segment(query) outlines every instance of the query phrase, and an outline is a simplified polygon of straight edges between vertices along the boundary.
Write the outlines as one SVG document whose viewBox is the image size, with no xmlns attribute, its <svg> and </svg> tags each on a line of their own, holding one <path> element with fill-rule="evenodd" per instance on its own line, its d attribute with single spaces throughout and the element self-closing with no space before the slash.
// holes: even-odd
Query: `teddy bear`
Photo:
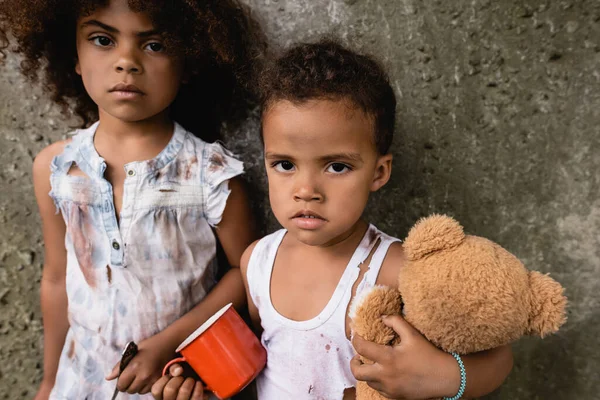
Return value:
<svg viewBox="0 0 600 400">
<path fill-rule="evenodd" d="M 400 314 L 434 345 L 449 353 L 466 354 L 486 350 L 513 342 L 524 335 L 537 335 L 541 337 L 556 332 L 566 320 L 565 310 L 567 301 L 562 286 L 547 275 L 534 271 L 530 271 L 512 254 L 497 244 L 484 238 L 465 234 L 461 225 L 453 218 L 443 215 L 432 215 L 417 222 L 411 229 L 403 245 L 407 260 L 399 272 L 397 288 L 376 286 L 354 300 L 351 309 L 353 332 L 370 341 L 380 344 L 397 344 L 399 339 L 396 333 L 381 322 L 381 316 Z M 356 400 L 385 399 L 379 393 L 360 380 L 356 388 Z"/>
</svg>

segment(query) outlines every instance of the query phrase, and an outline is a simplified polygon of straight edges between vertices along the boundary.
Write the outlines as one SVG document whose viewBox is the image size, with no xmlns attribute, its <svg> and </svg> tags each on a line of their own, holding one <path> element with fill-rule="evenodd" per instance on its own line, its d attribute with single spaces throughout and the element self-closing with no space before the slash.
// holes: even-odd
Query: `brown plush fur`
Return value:
<svg viewBox="0 0 600 400">
<path fill-rule="evenodd" d="M 355 307 L 353 326 L 356 333 L 378 344 L 389 344 L 394 342 L 387 327 L 382 324 L 379 316 L 384 315 L 398 314 L 400 309 L 390 310 L 390 304 L 402 304 L 404 317 L 409 322 L 429 340 L 444 351 L 465 354 L 484 350 L 511 343 L 526 334 L 543 336 L 557 331 L 565 321 L 566 298 L 561 285 L 548 276 L 534 271 L 529 272 L 516 257 L 498 245 L 484 238 L 466 235 L 459 223 L 447 216 L 433 215 L 418 222 L 410 231 L 404 245 L 408 260 L 400 272 L 398 289 L 378 289 L 366 296 Z M 357 393 L 357 400 L 384 399 L 381 395 L 366 385 L 359 382 Z"/>
</svg>

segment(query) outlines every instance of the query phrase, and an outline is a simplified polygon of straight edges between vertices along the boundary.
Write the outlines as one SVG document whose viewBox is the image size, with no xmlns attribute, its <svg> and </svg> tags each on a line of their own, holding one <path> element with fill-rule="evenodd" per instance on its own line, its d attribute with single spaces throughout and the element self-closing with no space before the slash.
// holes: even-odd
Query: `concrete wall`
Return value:
<svg viewBox="0 0 600 400">
<path fill-rule="evenodd" d="M 461 221 L 469 233 L 485 236 L 501 244 L 522 259 L 531 268 L 550 273 L 566 287 L 570 302 L 568 322 L 557 335 L 544 339 L 523 339 L 514 345 L 515 367 L 506 384 L 489 399 L 594 399 L 600 391 L 600 242 L 600 135 L 600 2 L 596 0 L 475 0 L 467 2 L 452 0 L 249 0 L 276 46 L 334 32 L 355 46 L 377 54 L 388 66 L 398 98 L 398 134 L 394 147 L 394 176 L 390 184 L 373 200 L 369 216 L 383 229 L 402 238 L 418 217 L 434 212 L 447 212 Z M 41 376 L 41 330 L 38 289 L 43 256 L 30 172 L 32 156 L 45 145 L 64 136 L 70 125 L 44 95 L 27 85 L 16 72 L 17 59 L 10 57 L 0 74 L 0 260 L 0 399 L 30 398 Z M 256 119 L 251 118 L 238 134 L 227 136 L 231 148 L 245 155 L 256 206 L 268 230 L 277 227 L 262 202 L 266 201 Z"/>
</svg>

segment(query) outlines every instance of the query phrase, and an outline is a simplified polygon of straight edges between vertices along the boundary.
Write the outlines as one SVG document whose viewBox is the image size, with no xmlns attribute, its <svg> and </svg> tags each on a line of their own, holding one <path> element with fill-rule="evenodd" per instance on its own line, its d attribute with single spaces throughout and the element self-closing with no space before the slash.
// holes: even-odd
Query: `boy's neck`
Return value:
<svg viewBox="0 0 600 400">
<path fill-rule="evenodd" d="M 366 221 L 361 218 L 347 231 L 335 241 L 321 246 L 309 245 L 299 241 L 294 238 L 294 241 L 299 248 L 303 248 L 302 252 L 309 252 L 313 254 L 324 256 L 344 256 L 348 254 L 352 254 L 356 249 L 360 243 L 369 225 Z"/>
</svg>

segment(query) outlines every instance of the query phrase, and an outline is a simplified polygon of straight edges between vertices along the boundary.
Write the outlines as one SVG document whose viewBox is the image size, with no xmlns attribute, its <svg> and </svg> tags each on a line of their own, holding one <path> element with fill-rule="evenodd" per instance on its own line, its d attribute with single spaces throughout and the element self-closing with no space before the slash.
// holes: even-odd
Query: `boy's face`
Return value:
<svg viewBox="0 0 600 400">
<path fill-rule="evenodd" d="M 372 119 L 359 109 L 349 106 L 347 101 L 312 100 L 299 106 L 287 101 L 280 101 L 271 106 L 263 117 L 263 133 L 265 157 L 271 207 L 278 221 L 294 238 L 308 245 L 325 246 L 336 244 L 351 235 L 357 227 L 371 191 L 376 191 L 388 181 L 391 170 L 392 155 L 380 156 L 375 148 Z"/>
<path fill-rule="evenodd" d="M 163 112 L 176 97 L 182 79 L 183 69 L 183 61 L 165 52 L 160 33 L 155 30 L 147 14 L 133 12 L 129 8 L 126 0 L 112 0 L 107 7 L 96 10 L 93 14 L 80 18 L 77 23 L 76 41 L 78 58 L 75 71 L 81 76 L 87 92 L 99 108 L 100 114 L 106 113 L 113 117 L 128 122 L 142 121 Z"/>
</svg>

